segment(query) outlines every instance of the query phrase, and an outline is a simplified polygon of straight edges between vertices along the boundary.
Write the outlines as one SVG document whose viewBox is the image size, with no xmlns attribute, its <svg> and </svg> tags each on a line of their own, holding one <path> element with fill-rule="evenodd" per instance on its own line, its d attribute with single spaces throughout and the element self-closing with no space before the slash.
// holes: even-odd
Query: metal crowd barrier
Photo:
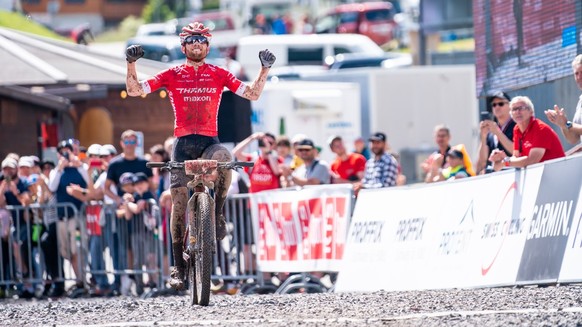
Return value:
<svg viewBox="0 0 582 327">
<path fill-rule="evenodd" d="M 142 212 L 127 218 L 116 213 L 117 206 L 98 202 L 90 202 L 81 208 L 81 234 L 86 236 L 86 242 L 83 243 L 87 261 L 83 267 L 87 279 L 100 290 L 118 289 L 125 295 L 129 294 L 129 284 L 133 278 L 137 295 L 143 295 L 145 287 L 151 289 L 166 288 L 162 271 L 164 264 L 163 245 L 160 236 L 162 228 L 162 222 L 159 207 L 154 199 L 148 201 L 146 206 Z"/>
<path fill-rule="evenodd" d="M 65 219 L 59 222 L 54 222 L 50 227 L 53 237 L 58 234 L 58 225 L 67 226 L 71 220 L 71 224 L 78 222 L 78 211 L 71 203 L 63 203 L 56 205 L 31 205 L 27 207 L 19 206 L 5 206 L 11 218 L 1 222 L 2 225 L 9 224 L 10 226 L 2 226 L 2 230 L 9 230 L 8 235 L 1 235 L 0 248 L 0 290 L 7 295 L 25 290 L 41 294 L 44 290 L 45 282 L 44 278 L 47 266 L 46 262 L 53 264 L 52 274 L 49 278 L 51 283 L 71 283 L 75 284 L 80 281 L 79 276 L 74 271 L 81 271 L 82 265 L 82 255 L 73 255 L 73 253 L 80 254 L 81 240 L 80 233 L 72 235 L 75 243 L 70 247 L 62 247 L 62 240 L 48 238 L 48 226 L 44 226 L 43 219 L 44 212 L 48 210 L 64 211 L 68 212 Z M 73 238 L 68 238 L 70 244 Z"/>
</svg>

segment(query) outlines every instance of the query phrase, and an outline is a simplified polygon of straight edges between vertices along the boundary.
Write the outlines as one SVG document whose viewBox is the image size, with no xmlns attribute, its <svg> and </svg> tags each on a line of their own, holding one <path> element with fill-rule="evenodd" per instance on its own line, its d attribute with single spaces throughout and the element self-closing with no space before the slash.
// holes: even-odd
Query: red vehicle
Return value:
<svg viewBox="0 0 582 327">
<path fill-rule="evenodd" d="M 359 3 L 339 5 L 332 9 L 325 15 L 318 19 L 315 28 L 315 33 L 354 33 L 366 35 L 376 43 L 382 45 L 392 40 L 395 36 L 397 24 L 394 20 L 395 9 L 390 2 L 367 2 L 363 3 Z"/>
</svg>

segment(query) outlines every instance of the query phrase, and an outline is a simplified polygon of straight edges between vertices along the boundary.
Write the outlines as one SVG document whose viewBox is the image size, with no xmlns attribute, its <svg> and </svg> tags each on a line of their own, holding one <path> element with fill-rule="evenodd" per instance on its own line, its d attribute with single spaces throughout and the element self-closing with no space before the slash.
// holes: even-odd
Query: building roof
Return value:
<svg viewBox="0 0 582 327">
<path fill-rule="evenodd" d="M 124 85 L 127 71 L 125 59 L 123 53 L 105 53 L 87 46 L 47 38 L 0 27 L 0 61 L 2 65 L 0 72 L 0 86 L 15 85 L 25 86 L 63 84 L 91 84 Z M 140 80 L 154 75 L 164 69 L 169 68 L 168 64 L 142 59 L 138 64 L 138 76 Z"/>
</svg>

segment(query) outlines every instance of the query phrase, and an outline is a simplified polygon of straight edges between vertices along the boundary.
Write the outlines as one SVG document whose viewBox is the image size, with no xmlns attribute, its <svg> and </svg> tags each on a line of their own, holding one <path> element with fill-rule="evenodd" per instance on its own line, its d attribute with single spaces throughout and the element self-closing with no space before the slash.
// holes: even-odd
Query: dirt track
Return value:
<svg viewBox="0 0 582 327">
<path fill-rule="evenodd" d="M 571 326 L 582 325 L 582 286 L 571 286 L 536 288 L 507 288 L 472 290 L 455 290 L 408 292 L 379 292 L 362 294 L 344 293 L 278 295 L 221 295 L 213 296 L 208 307 L 189 307 L 188 296 L 157 297 L 145 300 L 127 297 L 80 299 L 42 300 L 0 300 L 0 325 L 14 326 L 97 325 L 112 326 L 203 325 L 246 326 L 401 326 L 441 326 L 445 325 L 466 326 L 482 325 L 493 326 L 521 325 L 546 326 Z"/>
</svg>

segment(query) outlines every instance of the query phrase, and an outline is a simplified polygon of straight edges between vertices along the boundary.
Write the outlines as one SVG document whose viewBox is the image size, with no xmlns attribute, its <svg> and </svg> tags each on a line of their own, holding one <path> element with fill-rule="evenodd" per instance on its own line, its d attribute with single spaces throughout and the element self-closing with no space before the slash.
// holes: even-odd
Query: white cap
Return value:
<svg viewBox="0 0 582 327">
<path fill-rule="evenodd" d="M 100 155 L 101 150 L 102 146 L 99 144 L 91 144 L 87 150 L 87 154 L 90 155 Z"/>
<path fill-rule="evenodd" d="M 3 160 L 1 164 L 1 168 L 9 167 L 12 168 L 17 168 L 18 166 L 18 162 L 13 158 L 7 158 Z"/>
<path fill-rule="evenodd" d="M 116 155 L 117 153 L 117 151 L 115 147 L 111 144 L 106 144 L 102 146 L 104 148 L 108 150 L 110 155 Z"/>
<path fill-rule="evenodd" d="M 18 167 L 33 167 L 34 165 L 34 163 L 33 159 L 27 156 L 23 156 L 19 159 L 18 163 Z"/>
<path fill-rule="evenodd" d="M 291 142 L 292 145 L 296 143 L 298 143 L 308 138 L 307 135 L 303 134 L 297 134 L 292 137 Z"/>
</svg>

